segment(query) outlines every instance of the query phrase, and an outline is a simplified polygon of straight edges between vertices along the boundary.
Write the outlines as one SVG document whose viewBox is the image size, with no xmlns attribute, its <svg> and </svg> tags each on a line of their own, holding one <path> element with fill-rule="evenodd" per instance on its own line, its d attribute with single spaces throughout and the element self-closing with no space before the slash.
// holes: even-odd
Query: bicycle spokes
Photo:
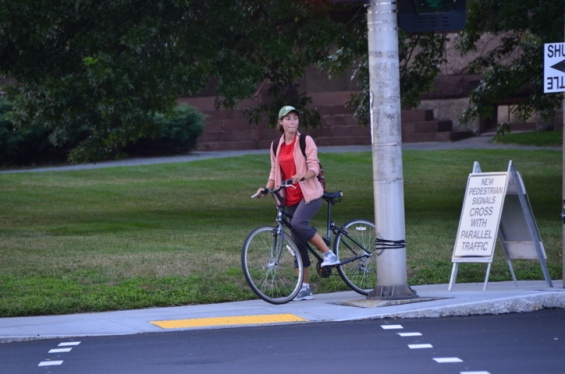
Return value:
<svg viewBox="0 0 565 374">
<path fill-rule="evenodd" d="M 252 232 L 245 241 L 242 250 L 242 266 L 245 277 L 252 290 L 262 299 L 273 304 L 280 304 L 290 301 L 299 291 L 302 283 L 303 269 L 302 262 L 295 245 L 292 240 L 284 235 L 278 235 L 272 227 L 263 227 Z"/>
<path fill-rule="evenodd" d="M 375 235 L 375 226 L 371 222 L 364 220 L 354 220 L 347 223 L 340 231 L 336 238 L 336 242 L 334 248 L 341 262 L 337 268 L 340 275 L 346 284 L 355 291 L 361 294 L 366 295 L 376 286 L 376 261 L 373 255 L 374 251 Z"/>
</svg>

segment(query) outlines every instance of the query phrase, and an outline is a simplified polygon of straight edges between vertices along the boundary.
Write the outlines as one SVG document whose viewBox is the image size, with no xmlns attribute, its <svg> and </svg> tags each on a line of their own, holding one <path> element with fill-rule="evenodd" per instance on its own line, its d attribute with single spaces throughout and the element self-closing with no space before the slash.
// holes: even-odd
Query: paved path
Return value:
<svg viewBox="0 0 565 374">
<path fill-rule="evenodd" d="M 150 158 L 137 158 L 76 165 L 22 169 L 16 170 L 0 170 L 0 174 L 12 173 L 35 172 L 60 171 L 103 168 L 108 167 L 117 167 L 166 163 L 188 162 L 214 158 L 238 156 L 248 154 L 268 154 L 268 149 L 260 150 L 211 151 L 207 152 L 195 152 L 185 155 Z M 437 142 L 409 143 L 403 144 L 403 150 L 425 150 L 430 151 L 437 150 L 460 149 L 544 149 L 561 150 L 561 147 L 544 147 L 491 144 L 493 134 L 484 134 L 484 135 L 453 142 Z M 371 146 L 368 145 L 364 146 L 347 146 L 319 147 L 319 153 L 330 152 L 356 152 L 371 151 Z"/>
</svg>

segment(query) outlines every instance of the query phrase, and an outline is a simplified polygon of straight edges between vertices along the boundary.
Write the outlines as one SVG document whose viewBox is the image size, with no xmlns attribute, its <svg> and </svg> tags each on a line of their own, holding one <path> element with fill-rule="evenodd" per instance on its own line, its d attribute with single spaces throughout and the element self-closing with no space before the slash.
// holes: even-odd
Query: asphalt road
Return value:
<svg viewBox="0 0 565 374">
<path fill-rule="evenodd" d="M 404 374 L 408 373 L 429 374 L 455 373 L 478 374 L 563 373 L 565 369 L 565 309 L 552 309 L 539 312 L 428 319 L 396 319 L 297 324 L 287 325 L 174 332 L 167 333 L 43 340 L 0 344 L 1 373 L 32 373 L 93 373 L 116 374 L 237 373 L 371 373 Z"/>
</svg>

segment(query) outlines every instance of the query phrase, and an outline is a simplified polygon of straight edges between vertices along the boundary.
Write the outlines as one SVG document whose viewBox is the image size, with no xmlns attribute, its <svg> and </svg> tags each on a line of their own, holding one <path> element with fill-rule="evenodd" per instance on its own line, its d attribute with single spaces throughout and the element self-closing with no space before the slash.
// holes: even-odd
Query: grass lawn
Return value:
<svg viewBox="0 0 565 374">
<path fill-rule="evenodd" d="M 563 131 L 531 131 L 527 132 L 521 132 L 500 134 L 494 135 L 493 142 L 501 144 L 516 144 L 520 145 L 543 146 L 561 146 L 563 143 Z"/>
<path fill-rule="evenodd" d="M 271 199 L 251 200 L 250 195 L 267 180 L 269 165 L 267 156 L 248 155 L 239 157 L 179 163 L 76 171 L 0 174 L 0 316 L 42 315 L 207 303 L 256 298 L 245 283 L 240 266 L 240 248 L 247 234 L 257 226 L 274 223 L 274 209 Z M 562 153 L 555 150 L 451 150 L 447 151 L 403 151 L 408 278 L 411 285 L 449 282 L 451 259 L 467 179 L 474 161 L 479 161 L 483 171 L 506 171 L 510 159 L 522 175 L 548 257 L 548 266 L 553 279 L 561 279 L 561 213 Z M 352 218 L 374 218 L 371 152 L 356 153 L 321 153 L 329 191 L 341 189 L 345 196 L 343 202 L 334 207 L 334 219 L 341 224 Z M 518 279 L 544 279 L 538 261 L 513 261 Z M 461 264 L 457 282 L 483 282 L 486 264 Z M 347 289 L 337 274 L 323 280 L 314 275 L 311 280 L 317 293 Z M 496 248 L 490 281 L 511 280 L 501 248 Z M 313 225 L 324 228 L 321 211 Z"/>
</svg>

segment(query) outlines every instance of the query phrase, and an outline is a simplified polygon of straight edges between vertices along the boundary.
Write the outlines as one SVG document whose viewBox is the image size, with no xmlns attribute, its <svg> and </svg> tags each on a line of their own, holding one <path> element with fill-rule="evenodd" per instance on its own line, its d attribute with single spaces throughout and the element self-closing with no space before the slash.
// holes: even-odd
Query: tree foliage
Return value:
<svg viewBox="0 0 565 374">
<path fill-rule="evenodd" d="M 514 113 L 520 118 L 527 118 L 537 111 L 550 118 L 554 109 L 561 106 L 562 94 L 543 94 L 543 43 L 562 42 L 564 35 L 564 5 L 563 1 L 543 0 L 523 0 L 517 1 L 495 0 L 468 0 L 468 18 L 466 27 L 459 35 L 457 46 L 463 54 L 476 50 L 477 43 L 484 33 L 501 38 L 499 45 L 484 55 L 475 59 L 469 66 L 469 73 L 483 73 L 483 78 L 480 84 L 472 93 L 470 98 L 471 104 L 461 117 L 465 121 L 480 117 L 490 117 L 493 110 L 493 104 L 520 90 L 525 90 L 529 93 L 526 99 L 513 107 Z"/>
<path fill-rule="evenodd" d="M 445 61 L 444 54 L 447 39 L 445 35 L 432 33 L 410 34 L 399 32 L 400 86 L 401 98 L 403 107 L 415 108 L 419 105 L 421 94 L 430 90 L 435 79 L 440 72 L 440 68 Z M 347 104 L 355 110 L 354 114 L 359 123 L 367 123 L 369 112 L 369 91 L 370 93 L 368 60 L 366 52 L 358 55 L 357 73 L 362 87 L 361 92 L 353 94 Z"/>
<path fill-rule="evenodd" d="M 153 0 L 24 0 L 20 1 L 0 0 L 0 72 L 17 81 L 9 93 L 13 108 L 11 119 L 19 129 L 33 124 L 42 126 L 51 132 L 51 142 L 60 145 L 89 129 L 89 134 L 70 155 L 72 162 L 92 161 L 117 155 L 122 148 L 142 137 L 156 136 L 160 130 L 154 120 L 156 113 L 171 114 L 178 97 L 194 95 L 212 82 L 218 95 L 217 107 L 232 107 L 243 99 L 252 98 L 261 83 L 268 82 L 272 102 L 246 109 L 251 121 L 262 121 L 266 114 L 273 116 L 282 104 L 291 104 L 304 108 L 303 124 L 314 126 L 319 120 L 319 113 L 308 109 L 310 98 L 297 83 L 307 67 L 316 66 L 332 75 L 341 74 L 351 67 L 355 68 L 354 76 L 364 82 L 367 72 L 367 35 L 365 6 L 361 2 L 341 4 L 328 0 Z M 420 92 L 429 86 L 438 69 L 438 48 L 442 49 L 441 37 L 427 36 L 400 40 L 405 60 L 415 62 L 403 65 L 403 95 L 409 105 L 414 105 Z M 367 112 L 366 95 L 360 95 L 354 105 L 360 118 Z"/>
</svg>

